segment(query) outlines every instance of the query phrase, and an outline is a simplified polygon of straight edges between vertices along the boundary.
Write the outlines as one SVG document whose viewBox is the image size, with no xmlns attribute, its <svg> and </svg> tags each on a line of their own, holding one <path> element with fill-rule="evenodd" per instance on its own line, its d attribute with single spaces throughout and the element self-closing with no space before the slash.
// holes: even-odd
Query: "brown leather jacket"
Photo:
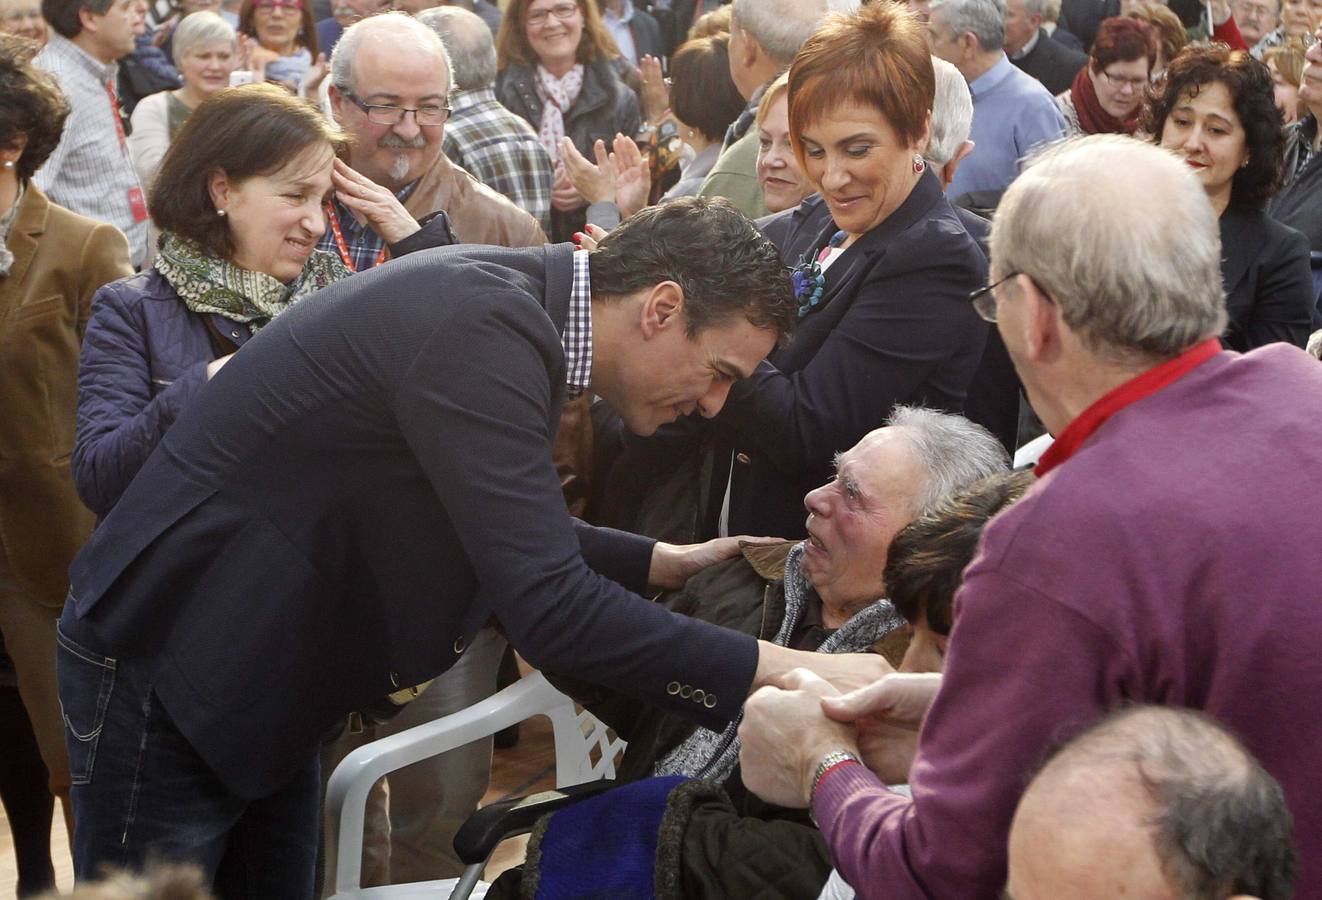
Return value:
<svg viewBox="0 0 1322 900">
<path fill-rule="evenodd" d="M 8 276 L 0 279 L 0 445 L 0 542 L 10 570 L 30 600 L 53 609 L 62 608 L 68 588 L 68 565 L 91 531 L 94 516 L 80 503 L 71 479 L 69 462 L 74 438 L 80 345 L 89 315 L 92 295 L 104 284 L 131 274 L 126 238 L 114 226 L 93 221 L 52 203 L 29 182 L 6 242 L 15 259 Z"/>
</svg>

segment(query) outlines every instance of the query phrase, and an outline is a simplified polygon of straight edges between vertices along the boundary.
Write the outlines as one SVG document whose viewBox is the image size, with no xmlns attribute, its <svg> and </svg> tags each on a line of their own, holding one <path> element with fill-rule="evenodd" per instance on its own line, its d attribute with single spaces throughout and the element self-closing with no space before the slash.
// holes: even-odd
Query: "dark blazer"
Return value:
<svg viewBox="0 0 1322 900">
<path fill-rule="evenodd" d="M 1020 401 L 1022 386 L 998 329 L 990 325 L 982 357 L 966 398 L 964 414 L 972 421 L 986 428 L 993 433 L 1012 456 L 1016 448 L 1019 423 Z M 974 238 L 985 257 L 989 258 L 990 221 L 966 209 L 954 207 L 956 213 L 970 235 Z"/>
<path fill-rule="evenodd" d="M 73 447 L 79 349 L 88 321 L 93 293 L 105 283 L 131 273 L 126 239 L 116 227 L 89 219 L 50 202 L 30 181 L 18 206 L 6 243 L 15 258 L 7 277 L 0 278 L 0 539 L 9 568 L 27 600 L 58 611 L 67 590 L 67 567 L 91 530 L 93 519 L 76 495 L 70 471 L 70 454 Z"/>
<path fill-rule="evenodd" d="M 1011 60 L 1013 64 L 1042 83 L 1053 96 L 1069 89 L 1077 73 L 1087 64 L 1088 58 L 1086 54 L 1068 47 L 1049 36 L 1044 29 L 1039 29 L 1036 43 L 1031 51 L 1022 57 Z"/>
<path fill-rule="evenodd" d="M 1063 0 L 1061 12 L 1058 21 L 1058 27 L 1065 29 L 1077 37 L 1081 44 L 1084 52 L 1089 52 L 1101 21 L 1120 14 L 1119 0 Z"/>
<path fill-rule="evenodd" d="M 634 40 L 638 60 L 647 54 L 661 59 L 671 53 L 668 41 L 656 17 L 635 4 L 634 14 L 630 21 L 630 31 Z"/>
<path fill-rule="evenodd" d="M 264 327 L 188 405 L 75 562 L 62 627 L 70 639 L 104 655 L 144 659 L 153 671 L 154 689 L 176 726 L 238 796 L 264 796 L 284 783 L 316 751 L 320 737 L 348 711 L 446 671 L 493 613 L 514 645 L 532 664 L 623 687 L 639 697 L 719 729 L 740 710 L 757 663 L 754 639 L 672 615 L 607 579 L 643 589 L 653 544 L 644 538 L 572 524 L 549 453 L 565 392 L 565 360 L 561 340 L 571 286 L 572 246 L 514 249 L 463 246 L 423 251 L 330 286 Z"/>
<path fill-rule="evenodd" d="M 805 535 L 803 495 L 831 478 L 835 453 L 847 450 L 872 429 L 882 426 L 895 404 L 918 405 L 960 412 L 983 351 L 988 326 L 973 311 L 967 294 L 985 283 L 987 262 L 945 197 L 936 175 L 929 171 L 895 212 L 859 240 L 827 269 L 823 305 L 803 318 L 790 346 L 775 350 L 750 378 L 736 384 L 716 421 L 719 431 L 706 524 L 709 534 L 715 530 L 733 453 L 729 533 L 768 534 L 791 538 Z M 824 247 L 837 229 L 823 200 L 815 195 L 796 208 L 763 221 L 789 266 Z"/>
<path fill-rule="evenodd" d="M 1221 341 L 1226 347 L 1243 352 L 1274 342 L 1285 342 L 1304 347 L 1311 332 L 1312 313 L 1315 303 L 1308 240 L 1302 233 L 1280 223 L 1263 212 L 1248 212 L 1229 207 L 1220 218 L 1222 272 L 1229 322 Z"/>
</svg>

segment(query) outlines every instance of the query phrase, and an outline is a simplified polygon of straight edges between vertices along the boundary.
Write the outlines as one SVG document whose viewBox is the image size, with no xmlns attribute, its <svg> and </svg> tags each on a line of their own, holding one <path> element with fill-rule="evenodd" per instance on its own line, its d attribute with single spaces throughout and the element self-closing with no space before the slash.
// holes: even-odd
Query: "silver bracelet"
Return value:
<svg viewBox="0 0 1322 900">
<path fill-rule="evenodd" d="M 862 760 L 854 753 L 842 750 L 836 750 L 828 753 L 822 758 L 817 767 L 810 787 L 809 804 L 809 815 L 813 822 L 817 824 L 813 803 L 821 780 L 830 769 L 843 762 L 851 761 L 862 766 Z"/>
</svg>

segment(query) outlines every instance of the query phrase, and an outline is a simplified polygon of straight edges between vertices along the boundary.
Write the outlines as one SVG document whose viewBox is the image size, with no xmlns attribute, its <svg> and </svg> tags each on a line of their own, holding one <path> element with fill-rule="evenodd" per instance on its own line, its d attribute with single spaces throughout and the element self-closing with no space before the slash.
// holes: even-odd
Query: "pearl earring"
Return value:
<svg viewBox="0 0 1322 900">
<path fill-rule="evenodd" d="M 225 210 L 223 209 L 218 209 L 217 211 L 217 215 L 223 217 L 227 214 Z"/>
<path fill-rule="evenodd" d="M 15 166 L 15 162 L 12 160 L 5 160 L 3 164 L 3 169 L 13 169 Z"/>
</svg>

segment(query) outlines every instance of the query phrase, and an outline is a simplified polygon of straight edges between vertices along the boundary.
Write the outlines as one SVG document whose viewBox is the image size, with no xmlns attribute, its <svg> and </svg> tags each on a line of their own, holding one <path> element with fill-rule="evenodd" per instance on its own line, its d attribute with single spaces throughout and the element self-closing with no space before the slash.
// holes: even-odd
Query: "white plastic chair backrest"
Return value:
<svg viewBox="0 0 1322 900">
<path fill-rule="evenodd" d="M 1048 434 L 1043 434 L 1020 447 L 1014 454 L 1013 465 L 1015 469 L 1027 468 L 1036 465 L 1039 459 L 1054 442 L 1054 438 Z"/>
<path fill-rule="evenodd" d="M 529 715 L 544 714 L 551 720 L 553 728 L 557 787 L 564 787 L 604 778 L 614 778 L 615 764 L 622 754 L 627 742 L 610 735 L 606 725 L 586 711 L 577 711 L 572 700 L 548 683 L 541 674 L 528 675 L 543 681 L 529 701 L 540 705 L 542 709 L 530 711 Z"/>
</svg>

